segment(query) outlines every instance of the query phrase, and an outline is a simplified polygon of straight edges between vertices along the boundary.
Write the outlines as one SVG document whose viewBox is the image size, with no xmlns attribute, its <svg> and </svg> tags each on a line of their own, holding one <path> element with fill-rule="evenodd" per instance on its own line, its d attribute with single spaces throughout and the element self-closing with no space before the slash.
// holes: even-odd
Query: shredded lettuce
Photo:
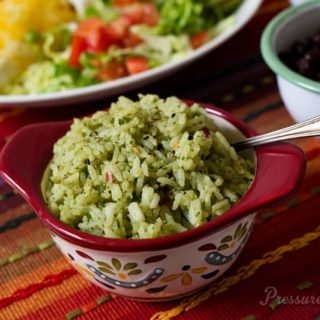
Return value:
<svg viewBox="0 0 320 320">
<path fill-rule="evenodd" d="M 13 61 L 9 64 L 4 63 L 0 53 L 0 91 L 6 94 L 33 94 L 58 91 L 95 84 L 101 81 L 96 78 L 101 68 L 114 60 L 122 62 L 127 58 L 136 56 L 146 58 L 151 68 L 182 59 L 193 50 L 191 36 L 201 31 L 208 31 L 209 38 L 213 38 L 222 32 L 234 22 L 233 14 L 243 0 L 152 0 L 158 8 L 160 19 L 158 25 L 153 27 L 141 24 L 131 26 L 129 31 L 144 41 L 133 47 L 124 47 L 116 45 L 111 46 L 107 51 L 97 53 L 85 52 L 80 55 L 80 69 L 70 66 L 68 62 L 71 50 L 72 36 L 80 21 L 92 17 L 99 17 L 105 24 L 118 18 L 121 10 L 114 6 L 114 0 L 67 0 L 73 5 L 78 17 L 72 22 L 62 23 L 46 32 L 39 32 L 32 30 L 26 32 L 22 43 L 29 53 L 21 55 L 24 61 Z M 15 57 L 14 50 L 10 50 L 10 56 Z M 12 60 L 23 60 L 17 58 Z"/>
<path fill-rule="evenodd" d="M 17 94 L 34 94 L 54 92 L 73 88 L 86 86 L 95 84 L 97 81 L 93 75 L 88 73 L 87 69 L 79 70 L 71 67 L 64 63 L 54 63 L 50 61 L 45 61 L 32 64 L 19 78 L 14 85 L 8 85 L 3 90 L 4 93 Z"/>
<path fill-rule="evenodd" d="M 144 56 L 152 61 L 153 66 L 154 65 L 167 63 L 176 60 L 177 56 L 181 57 L 186 55 L 192 51 L 192 50 L 188 36 L 184 34 L 176 36 L 177 35 L 161 35 L 157 34 L 155 29 L 152 29 L 145 26 L 135 26 L 130 30 L 144 40 L 142 44 L 133 49 L 133 53 Z"/>
<path fill-rule="evenodd" d="M 182 33 L 186 33 L 192 35 L 198 32 L 209 29 L 216 25 L 219 22 L 234 12 L 238 7 L 242 0 L 232 0 L 228 1 L 222 0 L 170 0 L 172 1 L 157 0 L 160 12 L 160 22 L 158 28 L 158 32 L 161 34 L 173 34 L 177 35 Z"/>
</svg>

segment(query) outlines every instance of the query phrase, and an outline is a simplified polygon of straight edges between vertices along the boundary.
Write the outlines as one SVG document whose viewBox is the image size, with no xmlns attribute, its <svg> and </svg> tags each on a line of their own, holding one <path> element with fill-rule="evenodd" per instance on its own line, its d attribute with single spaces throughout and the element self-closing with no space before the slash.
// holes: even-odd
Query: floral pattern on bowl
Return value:
<svg viewBox="0 0 320 320">
<path fill-rule="evenodd" d="M 59 248 L 78 270 L 87 278 L 99 286 L 112 292 L 129 297 L 138 297 L 143 300 L 161 299 L 166 300 L 194 292 L 223 274 L 234 262 L 244 246 L 249 236 L 254 220 L 254 213 L 222 229 L 214 234 L 195 242 L 176 248 L 158 251 L 157 253 L 149 252 L 130 253 L 126 252 L 103 252 L 78 246 L 70 243 L 55 234 L 53 238 Z M 192 252 L 192 255 L 186 255 L 185 252 Z"/>
</svg>

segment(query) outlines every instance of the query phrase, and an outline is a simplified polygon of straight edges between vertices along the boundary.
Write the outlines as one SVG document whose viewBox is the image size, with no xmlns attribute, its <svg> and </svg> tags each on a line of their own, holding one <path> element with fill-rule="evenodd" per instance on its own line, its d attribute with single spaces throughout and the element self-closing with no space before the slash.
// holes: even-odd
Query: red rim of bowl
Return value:
<svg viewBox="0 0 320 320">
<path fill-rule="evenodd" d="M 247 193 L 226 213 L 216 219 L 196 228 L 180 233 L 168 236 L 151 239 L 140 239 L 136 240 L 126 239 L 118 239 L 106 238 L 85 233 L 74 228 L 64 224 L 52 215 L 47 208 L 42 196 L 38 179 L 42 178 L 43 172 L 46 166 L 38 174 L 37 178 L 26 186 L 20 186 L 14 172 L 6 160 L 6 156 L 10 153 L 11 143 L 17 136 L 25 134 L 27 130 L 36 130 L 41 126 L 60 126 L 64 128 L 63 131 L 68 131 L 71 121 L 52 123 L 30 125 L 23 128 L 14 135 L 2 150 L 0 161 L 0 171 L 7 182 L 15 189 L 28 201 L 42 221 L 46 224 L 53 233 L 58 235 L 68 241 L 80 246 L 102 251 L 128 252 L 153 251 L 167 249 L 183 245 L 189 243 L 207 236 L 245 216 L 250 214 L 263 207 L 267 204 L 273 203 L 286 197 L 295 191 L 299 186 L 304 174 L 305 166 L 305 156 L 301 149 L 289 143 L 283 143 L 272 146 L 260 147 L 256 149 L 257 164 L 256 171 L 256 175 Z M 264 197 L 263 190 L 256 191 L 260 174 L 260 163 L 264 162 L 264 171 L 266 171 L 268 161 L 262 161 L 267 154 L 282 155 L 286 154 L 290 155 L 297 160 L 294 166 L 296 170 L 291 182 L 289 181 L 286 189 L 282 190 L 276 190 L 273 196 L 268 195 Z M 223 118 L 235 126 L 247 137 L 256 135 L 256 132 L 248 126 L 225 111 L 205 104 L 199 104 L 203 107 L 211 114 Z M 52 152 L 46 155 L 46 159 L 51 159 Z M 36 172 L 40 168 L 33 168 L 36 177 Z M 189 105 L 194 102 L 186 101 Z M 254 198 L 249 201 L 248 198 Z"/>
</svg>

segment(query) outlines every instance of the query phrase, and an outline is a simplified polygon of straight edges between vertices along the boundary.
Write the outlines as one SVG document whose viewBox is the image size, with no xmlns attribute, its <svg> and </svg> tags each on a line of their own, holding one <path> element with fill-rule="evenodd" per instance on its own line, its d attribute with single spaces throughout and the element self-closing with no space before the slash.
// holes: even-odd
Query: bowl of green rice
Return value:
<svg viewBox="0 0 320 320">
<path fill-rule="evenodd" d="M 228 113 L 213 107 L 191 102 L 186 102 L 174 97 L 163 99 L 151 94 L 139 96 L 136 101 L 121 97 L 106 110 L 97 112 L 91 116 L 71 121 L 27 126 L 14 135 L 1 154 L 0 169 L 6 181 L 14 187 L 31 205 L 50 230 L 55 243 L 78 271 L 96 285 L 123 296 L 148 301 L 155 301 L 175 299 L 195 292 L 222 275 L 235 261 L 248 239 L 253 226 L 256 210 L 290 195 L 298 186 L 304 172 L 305 160 L 302 151 L 292 144 L 282 143 L 238 154 L 230 144 L 256 134 L 254 131 Z"/>
</svg>

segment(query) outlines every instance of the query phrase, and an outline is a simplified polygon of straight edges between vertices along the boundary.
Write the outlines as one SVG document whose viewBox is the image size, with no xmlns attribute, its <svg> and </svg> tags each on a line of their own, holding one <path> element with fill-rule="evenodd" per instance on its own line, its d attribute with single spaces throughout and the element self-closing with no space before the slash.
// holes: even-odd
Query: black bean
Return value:
<svg viewBox="0 0 320 320">
<path fill-rule="evenodd" d="M 305 59 L 309 61 L 319 61 L 320 59 L 320 49 L 316 48 L 314 48 L 312 49 L 305 54 Z"/>
<path fill-rule="evenodd" d="M 305 76 L 314 80 L 319 81 L 320 71 L 320 30 L 311 37 L 303 41 L 297 41 L 293 43 L 290 49 L 286 51 L 279 54 L 279 58 L 291 69 Z"/>
<path fill-rule="evenodd" d="M 298 72 L 302 74 L 303 75 L 307 75 L 310 69 L 310 62 L 304 58 L 300 60 L 297 63 Z"/>
<path fill-rule="evenodd" d="M 294 52 L 290 52 L 298 55 L 299 55 L 304 53 L 306 49 L 306 43 L 301 42 L 297 42 L 293 44 L 292 51 Z"/>
<path fill-rule="evenodd" d="M 316 44 L 314 45 L 320 46 L 320 33 L 316 34 L 313 38 L 313 42 Z"/>
</svg>

